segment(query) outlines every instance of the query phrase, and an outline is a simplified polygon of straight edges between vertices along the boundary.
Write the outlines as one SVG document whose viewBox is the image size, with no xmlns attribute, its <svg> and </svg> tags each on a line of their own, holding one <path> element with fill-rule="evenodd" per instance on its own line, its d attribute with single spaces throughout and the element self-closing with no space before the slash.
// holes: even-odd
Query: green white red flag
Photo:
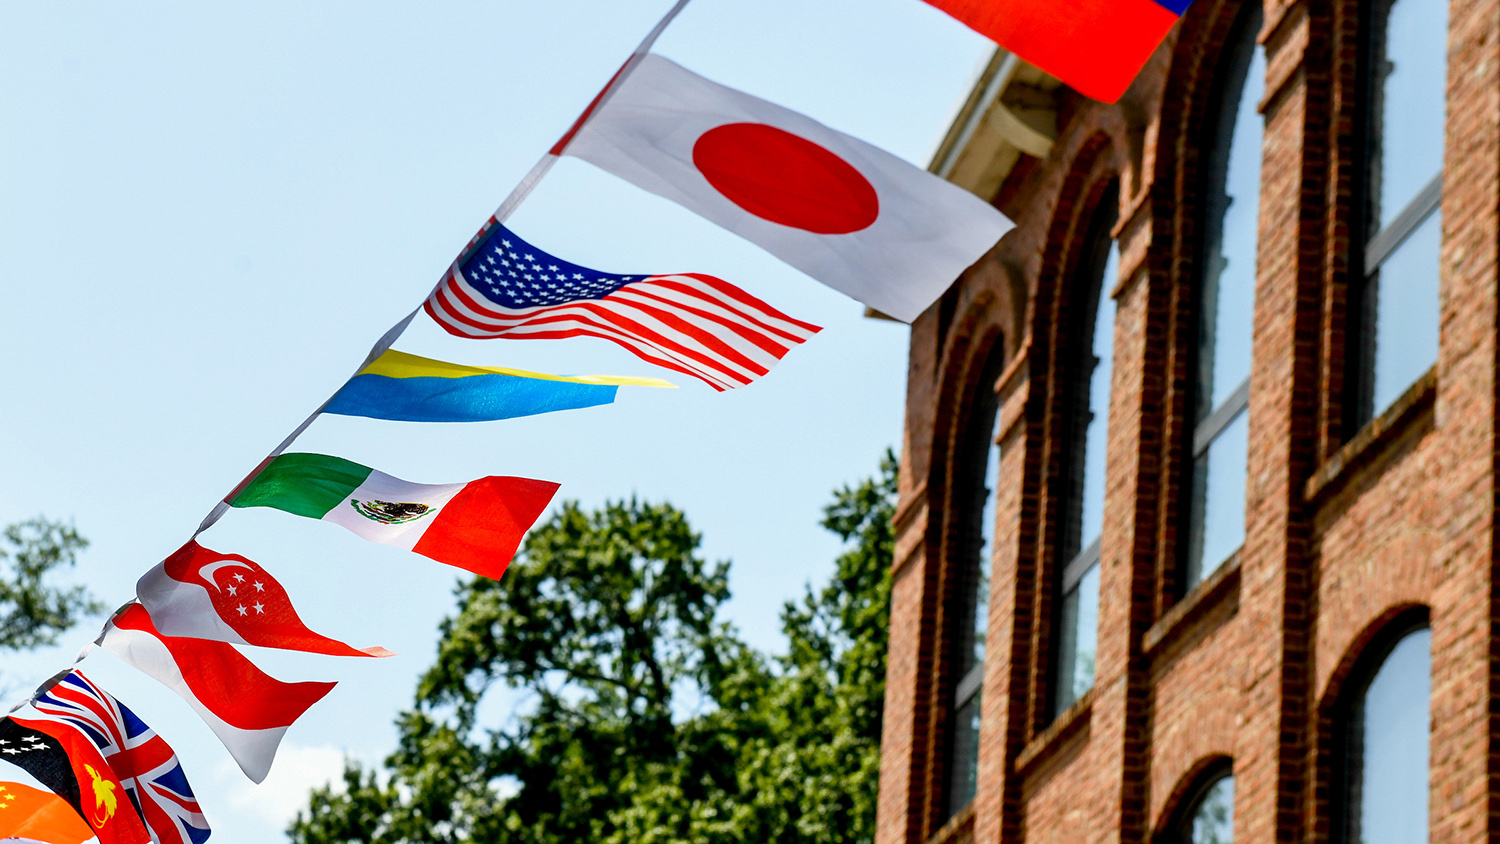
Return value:
<svg viewBox="0 0 1500 844">
<path fill-rule="evenodd" d="M 490 476 L 463 484 L 414 484 L 338 457 L 308 453 L 286 453 L 275 457 L 247 484 L 225 500 L 236 508 L 263 506 L 340 525 L 367 540 L 410 550 L 438 561 L 499 580 L 525 534 L 549 504 L 559 485 L 551 482 L 514 477 Z"/>
</svg>

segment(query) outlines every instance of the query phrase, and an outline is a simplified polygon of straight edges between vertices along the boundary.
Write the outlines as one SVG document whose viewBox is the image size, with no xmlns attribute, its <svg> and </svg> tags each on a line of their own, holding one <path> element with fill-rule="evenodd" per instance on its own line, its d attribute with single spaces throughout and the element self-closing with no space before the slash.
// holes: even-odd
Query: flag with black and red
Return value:
<svg viewBox="0 0 1500 844">
<path fill-rule="evenodd" d="M 0 759 L 24 770 L 71 806 L 94 832 L 101 844 L 150 844 L 152 840 L 141 819 L 125 794 L 125 789 L 90 738 L 73 727 L 47 719 L 28 703 L 0 721 Z"/>
</svg>

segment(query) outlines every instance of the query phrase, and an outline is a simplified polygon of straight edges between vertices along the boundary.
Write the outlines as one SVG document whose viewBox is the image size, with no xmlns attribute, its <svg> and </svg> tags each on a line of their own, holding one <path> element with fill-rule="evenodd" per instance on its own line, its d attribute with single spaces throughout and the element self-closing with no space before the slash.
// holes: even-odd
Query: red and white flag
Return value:
<svg viewBox="0 0 1500 844">
<path fill-rule="evenodd" d="M 936 300 L 966 268 L 983 256 L 1014 223 L 978 197 L 880 149 L 785 108 L 710 81 L 656 54 L 644 55 L 625 78 L 554 147 L 554 154 L 575 156 L 670 200 L 753 242 L 805 273 L 889 316 L 910 322 Z"/>
<path fill-rule="evenodd" d="M 191 541 L 145 574 L 137 583 L 137 597 L 160 632 L 167 635 L 341 656 L 393 657 L 393 652 L 381 647 L 358 649 L 310 630 L 301 620 L 283 586 L 260 565 L 240 555 L 225 554 L 207 549 Z"/>
<path fill-rule="evenodd" d="M 134 602 L 116 615 L 94 643 L 175 691 L 201 716 L 250 779 L 259 784 L 268 773 L 281 738 L 293 722 L 337 685 L 331 682 L 284 683 L 266 674 L 228 643 L 200 639 L 169 637 L 158 632 L 145 608 Z"/>
</svg>

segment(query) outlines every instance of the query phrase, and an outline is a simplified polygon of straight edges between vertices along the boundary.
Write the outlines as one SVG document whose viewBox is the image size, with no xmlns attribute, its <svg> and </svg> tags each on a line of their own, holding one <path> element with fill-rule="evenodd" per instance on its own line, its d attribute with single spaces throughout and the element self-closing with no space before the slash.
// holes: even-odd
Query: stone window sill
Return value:
<svg viewBox="0 0 1500 844">
<path fill-rule="evenodd" d="M 1342 485 L 1360 469 L 1373 463 L 1419 419 L 1435 404 L 1437 385 L 1436 367 L 1432 367 L 1381 415 L 1369 423 L 1320 466 L 1306 482 L 1303 492 L 1304 501 L 1312 503 Z"/>
<path fill-rule="evenodd" d="M 1181 638 L 1181 634 L 1192 627 L 1196 621 L 1228 599 L 1237 599 L 1243 548 L 1241 548 L 1208 577 L 1174 605 L 1145 633 L 1142 646 L 1144 654 L 1151 658 L 1166 645 Z"/>
<path fill-rule="evenodd" d="M 1015 762 L 1016 773 L 1023 774 L 1040 760 L 1052 756 L 1058 747 L 1089 725 L 1095 690 L 1091 688 L 1024 747 Z"/>
</svg>

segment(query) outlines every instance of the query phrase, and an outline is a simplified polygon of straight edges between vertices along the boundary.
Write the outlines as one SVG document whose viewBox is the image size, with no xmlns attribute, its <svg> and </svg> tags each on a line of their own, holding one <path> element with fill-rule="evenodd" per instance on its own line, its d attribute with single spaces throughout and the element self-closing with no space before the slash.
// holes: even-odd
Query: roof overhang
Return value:
<svg viewBox="0 0 1500 844">
<path fill-rule="evenodd" d="M 983 69 L 934 154 L 928 170 L 990 201 L 1022 155 L 1046 158 L 1057 135 L 1057 90 L 1062 83 L 999 47 Z"/>
<path fill-rule="evenodd" d="M 999 46 L 979 74 L 934 154 L 928 170 L 990 202 L 994 199 L 1004 181 L 1023 154 L 1043 159 L 1049 154 L 1057 134 L 1057 90 L 1062 83 L 1025 62 Z M 893 319 L 867 306 L 864 315 L 869 318 Z"/>
</svg>

